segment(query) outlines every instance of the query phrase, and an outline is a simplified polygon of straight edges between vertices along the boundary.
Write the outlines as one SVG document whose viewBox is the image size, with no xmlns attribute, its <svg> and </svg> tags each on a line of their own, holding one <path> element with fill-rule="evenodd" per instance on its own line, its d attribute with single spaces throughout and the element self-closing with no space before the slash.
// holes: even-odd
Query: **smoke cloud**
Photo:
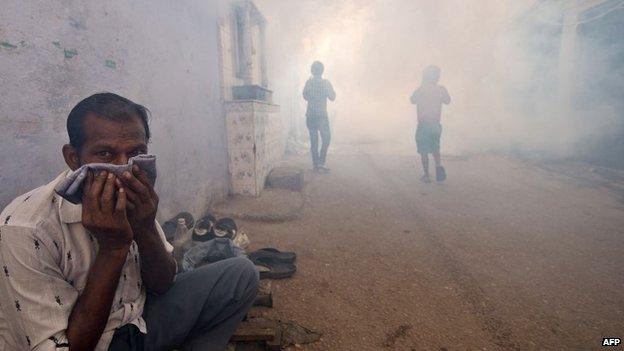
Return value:
<svg viewBox="0 0 624 351">
<path fill-rule="evenodd" d="M 599 77 L 600 86 L 622 87 L 623 70 L 612 58 L 622 53 L 621 48 L 595 39 L 596 33 L 586 33 L 589 29 L 579 26 L 577 37 L 578 54 L 566 59 L 573 68 L 574 79 L 563 88 L 558 83 L 561 70 L 559 49 L 562 33 L 562 8 L 558 2 L 482 0 L 477 3 L 460 0 L 347 0 L 335 1 L 313 0 L 265 0 L 256 2 L 269 19 L 268 39 L 271 82 L 284 115 L 299 128 L 298 132 L 304 135 L 304 105 L 300 92 L 309 74 L 309 66 L 315 59 L 326 63 L 326 77 L 333 83 L 338 96 L 336 102 L 330 105 L 330 116 L 336 143 L 412 143 L 416 120 L 416 108 L 409 103 L 409 96 L 419 85 L 422 71 L 427 65 L 436 64 L 442 68 L 441 84 L 446 86 L 454 101 L 443 109 L 443 153 L 458 153 L 491 150 L 503 150 L 561 157 L 575 154 L 591 141 L 606 139 L 623 131 L 620 97 L 589 86 Z M 561 100 L 562 88 L 576 91 L 568 105 Z M 607 27 L 601 33 L 608 36 L 614 30 Z M 595 9 L 601 16 L 605 8 Z M 619 15 L 614 9 L 608 16 Z M 596 27 L 593 22 L 585 27 Z M 579 106 L 579 95 L 584 105 Z"/>
</svg>

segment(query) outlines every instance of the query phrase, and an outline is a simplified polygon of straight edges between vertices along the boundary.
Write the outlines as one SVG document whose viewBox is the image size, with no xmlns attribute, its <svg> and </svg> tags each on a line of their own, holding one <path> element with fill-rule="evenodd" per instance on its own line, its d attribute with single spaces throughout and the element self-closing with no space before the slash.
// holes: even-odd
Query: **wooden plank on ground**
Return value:
<svg viewBox="0 0 624 351">
<path fill-rule="evenodd" d="M 266 341 L 266 349 L 269 351 L 281 351 L 282 349 L 282 328 L 278 327 L 277 328 L 275 338 L 272 340 Z"/>
<path fill-rule="evenodd" d="M 272 341 L 275 339 L 277 331 L 277 323 L 274 321 L 263 320 L 259 321 L 255 320 L 249 320 L 241 323 L 231 339 L 231 341 L 237 342 L 238 341 Z"/>
</svg>

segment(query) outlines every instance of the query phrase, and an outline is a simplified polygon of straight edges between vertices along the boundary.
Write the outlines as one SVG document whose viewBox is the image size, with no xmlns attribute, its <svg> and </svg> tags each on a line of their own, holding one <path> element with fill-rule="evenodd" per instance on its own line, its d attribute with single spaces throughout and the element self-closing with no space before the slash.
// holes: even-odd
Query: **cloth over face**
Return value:
<svg viewBox="0 0 624 351">
<path fill-rule="evenodd" d="M 84 165 L 68 175 L 67 178 L 60 182 L 54 189 L 57 194 L 73 204 L 79 204 L 82 200 L 82 186 L 87 176 L 89 171 L 106 171 L 111 172 L 120 177 L 126 171 L 131 171 L 133 165 L 137 165 L 141 169 L 146 172 L 151 185 L 154 186 L 157 177 L 156 164 L 156 155 L 142 155 L 131 157 L 126 165 L 118 165 L 103 163 L 92 163 Z"/>
</svg>

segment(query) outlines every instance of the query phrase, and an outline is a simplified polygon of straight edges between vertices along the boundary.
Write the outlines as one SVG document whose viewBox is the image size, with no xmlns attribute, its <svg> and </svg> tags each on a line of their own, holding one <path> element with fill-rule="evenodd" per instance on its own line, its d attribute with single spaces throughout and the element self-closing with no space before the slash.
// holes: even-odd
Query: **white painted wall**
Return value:
<svg viewBox="0 0 624 351">
<path fill-rule="evenodd" d="M 14 197 L 50 180 L 65 168 L 60 149 L 67 141 L 65 122 L 70 109 L 81 99 L 95 92 L 108 91 L 118 93 L 146 106 L 151 110 L 153 137 L 150 152 L 157 154 L 159 177 L 157 188 L 161 198 L 160 218 L 165 218 L 180 210 L 201 214 L 212 200 L 226 195 L 228 187 L 226 137 L 223 105 L 221 101 L 217 38 L 217 17 L 227 0 L 182 0 L 90 1 L 66 0 L 3 0 L 0 17 L 0 207 L 4 207 Z"/>
</svg>

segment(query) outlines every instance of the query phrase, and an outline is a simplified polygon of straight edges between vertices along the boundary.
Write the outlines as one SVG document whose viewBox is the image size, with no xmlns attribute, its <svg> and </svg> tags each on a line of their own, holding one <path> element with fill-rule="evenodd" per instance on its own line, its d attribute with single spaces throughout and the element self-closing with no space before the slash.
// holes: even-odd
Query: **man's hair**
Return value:
<svg viewBox="0 0 624 351">
<path fill-rule="evenodd" d="M 319 61 L 315 61 L 311 66 L 311 71 L 314 76 L 320 76 L 323 74 L 324 70 L 324 64 Z"/>
<path fill-rule="evenodd" d="M 439 81 L 441 68 L 435 65 L 431 65 L 427 67 L 426 67 L 424 71 L 423 72 L 423 77 L 422 79 L 423 83 L 435 84 Z"/>
<path fill-rule="evenodd" d="M 143 106 L 123 97 L 113 93 L 97 93 L 86 98 L 79 102 L 70 112 L 67 119 L 67 129 L 70 145 L 77 149 L 81 148 L 85 142 L 84 120 L 87 115 L 91 113 L 99 117 L 117 121 L 129 121 L 133 118 L 139 118 L 144 126 L 146 141 L 150 140 L 149 117 L 149 111 Z"/>
</svg>

